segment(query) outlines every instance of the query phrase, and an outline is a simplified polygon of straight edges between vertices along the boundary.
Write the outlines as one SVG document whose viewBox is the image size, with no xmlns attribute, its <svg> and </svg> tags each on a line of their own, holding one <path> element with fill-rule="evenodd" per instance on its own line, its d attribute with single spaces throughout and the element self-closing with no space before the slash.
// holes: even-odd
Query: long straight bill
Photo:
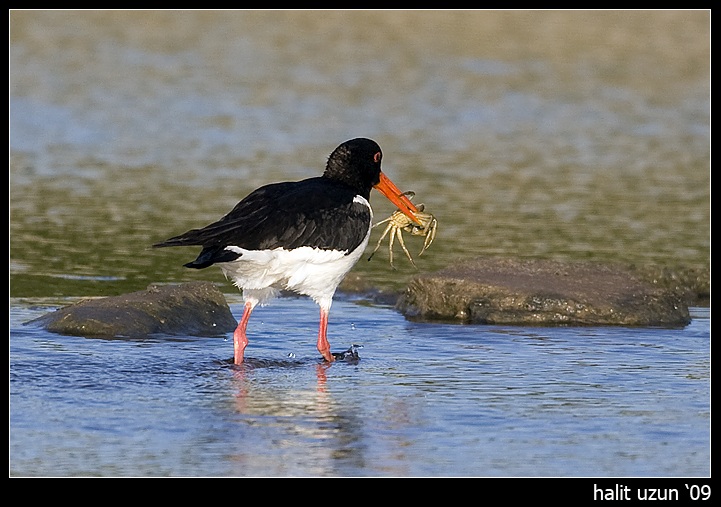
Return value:
<svg viewBox="0 0 721 507">
<path fill-rule="evenodd" d="M 381 171 L 379 183 L 373 186 L 388 199 L 402 212 L 414 222 L 420 225 L 419 220 L 415 217 L 414 213 L 418 211 L 416 207 L 406 195 L 398 189 L 398 187 Z"/>
</svg>

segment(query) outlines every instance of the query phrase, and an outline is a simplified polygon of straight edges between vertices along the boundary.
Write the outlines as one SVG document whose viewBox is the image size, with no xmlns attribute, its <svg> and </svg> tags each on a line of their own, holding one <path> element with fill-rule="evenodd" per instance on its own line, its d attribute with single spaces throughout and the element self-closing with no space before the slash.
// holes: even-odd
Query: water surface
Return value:
<svg viewBox="0 0 721 507">
<path fill-rule="evenodd" d="M 315 348 L 317 307 L 308 299 L 284 298 L 256 311 L 250 325 L 246 366 L 231 367 L 232 342 L 223 338 L 165 337 L 139 341 L 86 339 L 51 334 L 21 323 L 49 309 L 44 305 L 16 304 L 11 321 L 10 360 L 10 474 L 25 476 L 591 476 L 710 476 L 710 381 L 709 312 L 698 308 L 688 328 L 675 330 L 612 328 L 525 328 L 410 323 L 392 309 L 343 300 L 335 302 L 328 331 L 333 351 L 342 351 L 354 343 L 361 345 L 359 362 L 323 364 Z M 238 318 L 243 310 L 239 301 L 231 305 Z"/>
</svg>

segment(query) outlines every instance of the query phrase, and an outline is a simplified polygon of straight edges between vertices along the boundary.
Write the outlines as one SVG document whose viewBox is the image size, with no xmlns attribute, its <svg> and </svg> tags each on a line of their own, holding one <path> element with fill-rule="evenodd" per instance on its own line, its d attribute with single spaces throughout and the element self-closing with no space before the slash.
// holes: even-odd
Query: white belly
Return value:
<svg viewBox="0 0 721 507">
<path fill-rule="evenodd" d="M 244 297 L 253 299 L 262 304 L 275 295 L 279 289 L 286 289 L 301 294 L 309 296 L 322 307 L 329 309 L 336 289 L 345 276 L 359 259 L 368 244 L 369 233 L 359 247 L 347 255 L 343 252 L 306 247 L 289 250 L 278 248 L 273 250 L 253 251 L 231 246 L 225 248 L 243 255 L 237 261 L 217 264 L 226 276 L 233 281 L 235 285 L 242 289 Z"/>
</svg>

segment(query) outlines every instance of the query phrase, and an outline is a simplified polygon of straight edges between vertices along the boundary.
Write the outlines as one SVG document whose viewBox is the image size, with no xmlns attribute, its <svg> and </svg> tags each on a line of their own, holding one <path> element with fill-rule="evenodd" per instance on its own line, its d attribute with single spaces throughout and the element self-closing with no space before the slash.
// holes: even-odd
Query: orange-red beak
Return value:
<svg viewBox="0 0 721 507">
<path fill-rule="evenodd" d="M 414 222 L 420 225 L 419 220 L 415 217 L 413 213 L 419 211 L 407 196 L 403 194 L 393 182 L 382 172 L 380 174 L 380 180 L 378 184 L 373 187 L 378 190 L 387 198 L 402 212 Z"/>
</svg>

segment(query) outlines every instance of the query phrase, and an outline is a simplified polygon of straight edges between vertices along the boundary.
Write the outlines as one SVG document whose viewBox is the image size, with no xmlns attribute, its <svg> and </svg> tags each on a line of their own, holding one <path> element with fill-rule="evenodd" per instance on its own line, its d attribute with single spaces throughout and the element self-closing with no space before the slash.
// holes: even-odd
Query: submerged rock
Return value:
<svg viewBox="0 0 721 507">
<path fill-rule="evenodd" d="M 139 338 L 158 333 L 163 334 L 205 336 L 218 336 L 234 330 L 237 324 L 222 293 L 210 282 L 191 282 L 186 284 L 164 286 L 152 285 L 145 290 L 117 296 L 85 300 L 54 311 L 27 323 L 39 324 L 49 331 L 66 335 L 104 337 L 128 337 Z"/>
<path fill-rule="evenodd" d="M 396 308 L 409 319 L 453 321 L 467 323 L 515 325 L 612 325 L 635 326 L 683 326 L 691 322 L 687 305 L 676 292 L 650 284 L 626 267 L 588 262 L 563 262 L 540 260 L 478 258 L 459 263 L 435 273 L 420 275 L 414 278 L 397 302 Z"/>
</svg>

